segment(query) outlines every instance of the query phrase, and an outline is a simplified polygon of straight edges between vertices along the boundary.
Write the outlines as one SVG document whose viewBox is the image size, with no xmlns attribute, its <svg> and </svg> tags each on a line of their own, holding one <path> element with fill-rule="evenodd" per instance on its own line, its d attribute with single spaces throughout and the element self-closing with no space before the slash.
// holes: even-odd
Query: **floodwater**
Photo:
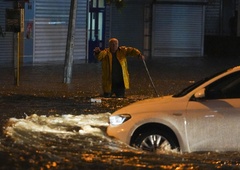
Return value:
<svg viewBox="0 0 240 170">
<path fill-rule="evenodd" d="M 113 138 L 109 137 L 106 133 L 106 128 L 108 125 L 108 118 L 111 113 L 105 112 L 103 113 L 90 113 L 77 115 L 69 114 L 63 114 L 41 115 L 35 114 L 27 115 L 26 112 L 22 118 L 10 118 L 6 123 L 4 127 L 4 132 L 5 138 L 0 139 L 0 151 L 1 163 L 0 169 L 88 169 L 107 169 L 111 170 L 120 169 L 132 169 L 136 170 L 145 169 L 210 169 L 240 169 L 240 152 L 224 152 L 220 153 L 216 152 L 184 153 L 148 153 L 132 147 Z M 88 102 L 88 104 L 98 108 L 105 102 L 111 103 L 116 101 L 120 102 L 124 99 L 112 99 L 104 101 L 100 103 L 94 103 Z"/>
<path fill-rule="evenodd" d="M 124 106 L 136 101 L 155 96 L 154 91 L 146 74 L 144 67 L 138 63 L 133 62 L 131 66 L 131 89 L 127 94 L 127 98 L 123 99 L 103 99 L 98 103 L 91 102 L 91 96 L 97 96 L 100 89 L 100 67 L 95 65 L 87 64 L 89 65 L 74 66 L 73 71 L 75 76 L 73 82 L 69 87 L 61 86 L 62 78 L 58 74 L 62 71 L 62 67 L 27 67 L 22 70 L 20 87 L 12 87 L 9 82 L 11 76 L 6 76 L 9 71 L 8 69 L 0 68 L 0 103 L 1 118 L 0 123 L 3 129 L 0 133 L 0 169 L 13 170 L 21 169 L 28 170 L 37 169 L 41 170 L 50 169 L 64 170 L 68 169 L 85 170 L 93 169 L 98 170 L 131 170 L 154 169 L 195 170 L 230 169 L 240 169 L 240 152 L 208 152 L 186 153 L 150 153 L 139 150 L 106 135 L 106 129 L 108 125 L 108 117 L 114 111 Z M 240 59 L 229 61 L 198 59 L 181 59 L 181 63 L 176 60 L 165 59 L 158 62 L 148 63 L 150 73 L 160 96 L 170 94 L 177 92 L 191 82 L 197 80 L 211 74 L 239 63 Z"/>
</svg>

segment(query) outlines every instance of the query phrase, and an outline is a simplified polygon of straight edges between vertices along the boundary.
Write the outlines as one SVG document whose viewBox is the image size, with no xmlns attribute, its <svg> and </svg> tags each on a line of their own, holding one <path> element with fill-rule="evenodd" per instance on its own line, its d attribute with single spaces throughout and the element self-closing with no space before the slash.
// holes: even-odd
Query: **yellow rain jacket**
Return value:
<svg viewBox="0 0 240 170">
<path fill-rule="evenodd" d="M 97 59 L 102 62 L 102 87 L 104 92 L 107 93 L 111 93 L 112 87 L 112 55 L 109 48 L 103 49 L 100 53 L 96 54 Z M 135 48 L 131 47 L 128 47 L 122 46 L 120 47 L 119 47 L 116 53 L 116 56 L 122 68 L 123 78 L 125 89 L 129 89 L 129 76 L 127 62 L 126 56 L 138 56 L 141 54 L 139 50 Z"/>
</svg>

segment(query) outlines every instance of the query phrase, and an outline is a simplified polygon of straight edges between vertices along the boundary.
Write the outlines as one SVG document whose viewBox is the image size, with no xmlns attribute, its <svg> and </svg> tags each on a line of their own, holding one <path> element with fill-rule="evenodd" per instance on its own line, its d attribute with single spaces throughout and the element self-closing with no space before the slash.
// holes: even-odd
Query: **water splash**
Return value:
<svg viewBox="0 0 240 170">
<path fill-rule="evenodd" d="M 26 169 L 32 168 L 33 169 L 49 169 L 53 168 L 58 169 L 73 169 L 77 167 L 81 169 L 120 169 L 147 169 L 215 169 L 225 167 L 230 168 L 235 167 L 239 168 L 239 153 L 224 154 L 214 153 L 197 153 L 185 154 L 163 153 L 154 154 L 143 152 L 117 140 L 109 137 L 106 133 L 106 128 L 108 125 L 108 118 L 111 113 L 101 113 L 97 114 L 77 115 L 56 115 L 52 116 L 38 115 L 34 114 L 22 119 L 11 118 L 6 125 L 5 130 L 6 136 L 12 140 L 0 140 L 0 157 L 5 161 L 5 165 L 0 167 L 12 167 L 13 163 L 20 170 L 24 164 Z"/>
<path fill-rule="evenodd" d="M 10 118 L 7 124 L 7 126 L 5 130 L 5 134 L 13 138 L 13 139 L 18 137 L 17 132 L 22 131 L 33 133 L 40 133 L 56 135 L 59 137 L 64 138 L 69 135 L 74 135 L 78 134 L 83 135 L 90 133 L 90 134 L 95 135 L 103 134 L 103 132 L 100 128 L 108 126 L 108 118 L 110 114 L 111 113 L 99 113 L 99 114 L 77 115 L 56 115 L 52 116 L 38 115 L 34 114 L 23 119 Z"/>
</svg>

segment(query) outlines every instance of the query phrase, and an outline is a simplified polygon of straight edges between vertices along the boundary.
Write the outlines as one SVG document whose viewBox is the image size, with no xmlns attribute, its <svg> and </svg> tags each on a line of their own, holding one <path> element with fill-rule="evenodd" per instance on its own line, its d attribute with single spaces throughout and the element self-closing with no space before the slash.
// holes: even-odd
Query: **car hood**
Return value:
<svg viewBox="0 0 240 170">
<path fill-rule="evenodd" d="M 166 96 L 157 98 L 147 99 L 140 101 L 134 103 L 120 109 L 114 112 L 113 114 L 128 114 L 148 112 L 161 112 L 172 110 L 177 110 L 182 109 L 187 105 L 183 104 L 183 102 L 186 103 L 186 102 L 185 98 L 176 98 L 171 95 L 172 96 Z"/>
</svg>

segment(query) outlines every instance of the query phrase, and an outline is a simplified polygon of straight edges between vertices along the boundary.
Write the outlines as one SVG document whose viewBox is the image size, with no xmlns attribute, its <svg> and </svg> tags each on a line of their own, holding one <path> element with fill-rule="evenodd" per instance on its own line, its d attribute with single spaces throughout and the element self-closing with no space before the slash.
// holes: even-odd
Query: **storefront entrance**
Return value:
<svg viewBox="0 0 240 170">
<path fill-rule="evenodd" d="M 95 47 L 100 47 L 101 49 L 105 48 L 104 42 L 105 40 L 104 28 L 105 22 L 104 24 L 105 18 L 105 1 L 103 0 L 90 0 L 89 2 L 89 6 L 88 25 L 88 34 L 89 50 L 88 54 L 89 58 L 88 57 L 88 62 L 96 62 L 96 60 L 93 54 L 93 51 Z"/>
</svg>

